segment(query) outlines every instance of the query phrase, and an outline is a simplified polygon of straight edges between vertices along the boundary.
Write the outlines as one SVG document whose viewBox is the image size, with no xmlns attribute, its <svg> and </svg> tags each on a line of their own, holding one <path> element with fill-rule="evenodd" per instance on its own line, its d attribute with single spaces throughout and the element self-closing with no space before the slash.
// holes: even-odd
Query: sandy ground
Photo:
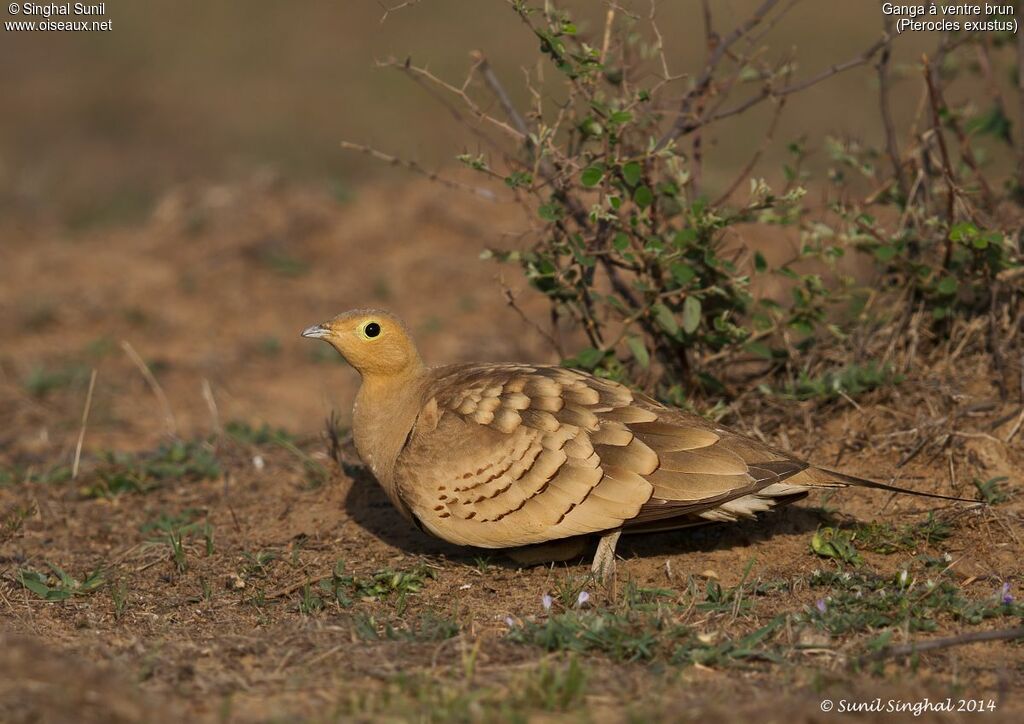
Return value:
<svg viewBox="0 0 1024 724">
<path fill-rule="evenodd" d="M 952 527 L 949 538 L 892 554 L 864 553 L 866 569 L 890 576 L 925 555 L 949 554 L 951 579 L 972 599 L 992 598 L 1007 581 L 1018 594 L 1022 582 L 1020 496 L 985 510 L 852 490 L 813 499 L 759 522 L 634 538 L 623 543 L 616 591 L 583 583 L 587 562 L 522 569 L 498 555 L 457 549 L 413 531 L 394 511 L 347 445 L 340 466 L 328 457 L 323 421 L 336 410 L 344 434 L 357 377 L 324 347 L 298 337 L 299 330 L 352 306 L 383 305 L 407 317 L 427 360 L 554 360 L 542 341 L 505 302 L 495 277 L 503 273 L 527 312 L 543 318 L 544 304 L 524 290 L 515 270 L 477 259 L 486 246 L 515 244 L 526 223 L 518 210 L 452 198 L 434 185 L 415 183 L 370 189 L 349 203 L 266 176 L 234 187 L 183 187 L 161 198 L 151 219 L 138 227 L 70 236 L 48 227 L 8 228 L 0 255 L 0 512 L 0 719 L 8 721 L 341 720 L 364 719 L 459 720 L 580 718 L 593 721 L 698 720 L 827 721 L 820 700 L 979 698 L 997 703 L 984 720 L 1020 720 L 1024 654 L 1020 644 L 997 642 L 954 647 L 866 670 L 850 667 L 872 634 L 833 636 L 797 627 L 778 634 L 781 661 L 685 667 L 662 660 L 623 662 L 597 652 L 580 655 L 587 685 L 562 703 L 544 704 L 543 692 L 571 690 L 543 672 L 563 672 L 571 656 L 513 642 L 507 622 L 543 620 L 540 596 L 580 583 L 602 607 L 629 585 L 669 590 L 682 622 L 711 637 L 749 633 L 779 614 L 812 610 L 822 593 L 806 584 L 813 571 L 836 566 L 810 553 L 810 538 L 821 525 L 874 519 L 898 526 L 922 522 L 932 510 Z M 1007 476 L 1010 493 L 1021 489 L 1021 434 L 1005 443 L 1021 403 L 999 398 L 981 357 L 948 358 L 940 350 L 897 387 L 876 391 L 852 404 L 791 403 L 734 414 L 727 422 L 820 462 L 887 480 L 920 439 L 921 449 L 900 471 L 903 485 L 974 497 L 972 481 Z M 218 461 L 216 470 L 159 478 L 143 492 L 97 495 L 108 451 L 151 451 L 176 439 L 194 441 Z M 738 586 L 749 563 L 751 578 L 769 586 L 752 608 L 717 614 L 684 614 L 690 581 Z M 347 574 L 368 581 L 382 571 L 419 572 L 415 590 L 358 595 L 348 608 L 330 599 L 317 584 L 341 561 Z M 104 573 L 95 591 L 47 602 L 18 582 L 21 570 L 46 571 L 53 562 L 81 582 L 94 569 Z M 894 642 L 1021 625 L 1019 615 L 971 625 L 946 617 L 933 633 L 894 632 Z M 78 480 L 67 480 L 92 369 L 97 374 Z M 232 420 L 287 430 L 289 443 L 218 433 Z M 160 520 L 196 525 L 182 535 L 178 560 Z M 160 387 L 157 395 L 123 345 L 143 360 Z M 453 621 L 454 630 L 436 635 L 425 629 L 433 620 Z M 951 718 L 927 713 L 920 721 Z"/>
</svg>

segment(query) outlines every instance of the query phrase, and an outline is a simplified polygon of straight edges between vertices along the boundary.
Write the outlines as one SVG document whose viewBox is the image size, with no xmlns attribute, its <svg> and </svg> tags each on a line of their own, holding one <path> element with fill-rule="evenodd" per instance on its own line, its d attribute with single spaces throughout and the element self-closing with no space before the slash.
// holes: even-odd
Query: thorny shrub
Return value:
<svg viewBox="0 0 1024 724">
<path fill-rule="evenodd" d="M 678 403 L 697 388 L 727 392 L 725 371 L 736 361 L 758 362 L 753 377 L 785 370 L 792 390 L 806 374 L 808 353 L 827 340 L 844 340 L 851 325 L 885 326 L 895 336 L 915 309 L 930 312 L 934 334 L 948 334 L 955 318 L 988 314 L 991 327 L 1021 324 L 1021 236 L 1003 207 L 1020 196 L 1022 168 L 1000 193 L 987 181 L 986 159 L 971 144 L 982 135 L 1013 144 L 997 72 L 1012 35 L 943 34 L 933 58 L 901 72 L 922 79 L 923 101 L 902 153 L 890 110 L 892 27 L 881 27 L 878 40 L 857 56 L 797 81 L 790 54 L 772 62 L 757 42 L 793 5 L 767 0 L 725 35 L 716 33 L 709 3 L 702 2 L 707 48 L 703 65 L 691 74 L 670 71 L 654 10 L 641 15 L 609 2 L 604 26 L 586 32 L 551 1 L 538 8 L 522 0 L 506 2 L 535 38 L 548 67 L 526 74 L 531 108 L 521 113 L 484 55 L 477 52 L 466 83 L 456 87 L 408 61 L 386 63 L 467 105 L 474 120 L 465 120 L 475 134 L 490 143 L 495 153 L 462 153 L 461 163 L 510 189 L 536 219 L 534 243 L 526 250 L 494 250 L 486 255 L 520 266 L 528 282 L 551 301 L 552 333 L 547 335 L 567 363 L 615 379 L 631 379 Z M 805 139 L 789 143 L 792 162 L 784 168 L 785 187 L 775 191 L 752 173 L 766 144 L 772 140 L 787 97 L 851 68 L 874 64 L 885 131 L 876 148 L 865 143 L 827 139 L 831 161 L 824 209 L 806 207 Z M 760 150 L 730 186 L 711 196 L 701 179 L 705 139 L 716 123 L 761 104 L 772 104 L 775 113 Z M 791 226 L 799 233 L 799 248 L 787 262 L 771 267 L 763 254 L 730 244 L 730 228 L 750 222 Z M 836 263 L 848 253 L 868 253 L 900 304 L 875 304 L 867 320 L 863 301 L 874 292 L 857 288 Z M 945 89 L 962 73 L 979 73 L 992 98 L 980 112 L 974 99 L 955 106 L 944 100 Z M 559 346 L 556 327 L 565 318 L 585 332 L 590 345 L 568 357 Z M 789 294 L 788 302 L 759 292 L 758 277 L 782 277 Z M 355 144 L 344 145 L 422 171 L 420 167 Z M 502 112 L 485 111 L 485 94 Z M 486 131 L 501 132 L 504 142 L 492 142 Z"/>
</svg>

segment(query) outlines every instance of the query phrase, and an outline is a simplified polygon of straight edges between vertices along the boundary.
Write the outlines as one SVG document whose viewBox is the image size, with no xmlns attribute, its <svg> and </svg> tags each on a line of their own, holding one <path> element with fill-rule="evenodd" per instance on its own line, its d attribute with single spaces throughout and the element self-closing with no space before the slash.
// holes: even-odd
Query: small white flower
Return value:
<svg viewBox="0 0 1024 724">
<path fill-rule="evenodd" d="M 515 620 L 510 616 L 506 616 L 504 620 L 504 621 L 509 628 L 515 628 L 516 624 Z"/>
<path fill-rule="evenodd" d="M 550 611 L 553 604 L 553 600 L 552 596 L 548 594 L 544 594 L 541 600 L 542 606 L 545 611 Z"/>
<path fill-rule="evenodd" d="M 899 578 L 899 582 L 901 586 L 905 586 L 907 582 L 908 577 L 908 573 L 906 569 L 901 571 Z"/>
<path fill-rule="evenodd" d="M 588 603 L 590 599 L 590 594 L 586 591 L 581 591 L 578 596 L 577 602 L 577 606 L 581 607 Z"/>
<path fill-rule="evenodd" d="M 257 471 L 262 471 L 265 467 L 265 462 L 262 456 L 257 454 L 252 458 L 252 462 Z"/>
</svg>

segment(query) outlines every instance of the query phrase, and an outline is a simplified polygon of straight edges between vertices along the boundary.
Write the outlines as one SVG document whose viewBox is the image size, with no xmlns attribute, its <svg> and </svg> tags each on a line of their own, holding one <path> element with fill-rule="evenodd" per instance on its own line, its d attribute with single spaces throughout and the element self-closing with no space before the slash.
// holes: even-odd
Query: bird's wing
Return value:
<svg viewBox="0 0 1024 724">
<path fill-rule="evenodd" d="M 509 365 L 467 365 L 437 369 L 427 391 L 422 414 L 395 464 L 397 491 L 423 525 L 435 535 L 455 543 L 487 547 L 516 546 L 687 516 L 748 497 L 807 467 L 763 445 L 718 428 L 699 417 L 671 411 L 617 383 L 565 368 Z M 780 488 L 779 495 L 790 495 L 794 490 Z"/>
</svg>

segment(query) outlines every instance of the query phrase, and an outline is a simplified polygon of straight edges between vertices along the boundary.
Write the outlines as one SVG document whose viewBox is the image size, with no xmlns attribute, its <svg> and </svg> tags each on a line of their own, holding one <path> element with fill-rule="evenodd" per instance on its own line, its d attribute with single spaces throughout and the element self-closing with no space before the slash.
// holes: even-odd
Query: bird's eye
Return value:
<svg viewBox="0 0 1024 724">
<path fill-rule="evenodd" d="M 379 324 L 375 322 L 371 322 L 366 324 L 363 330 L 364 335 L 369 338 L 374 338 L 378 336 L 381 332 L 381 328 Z"/>
</svg>

